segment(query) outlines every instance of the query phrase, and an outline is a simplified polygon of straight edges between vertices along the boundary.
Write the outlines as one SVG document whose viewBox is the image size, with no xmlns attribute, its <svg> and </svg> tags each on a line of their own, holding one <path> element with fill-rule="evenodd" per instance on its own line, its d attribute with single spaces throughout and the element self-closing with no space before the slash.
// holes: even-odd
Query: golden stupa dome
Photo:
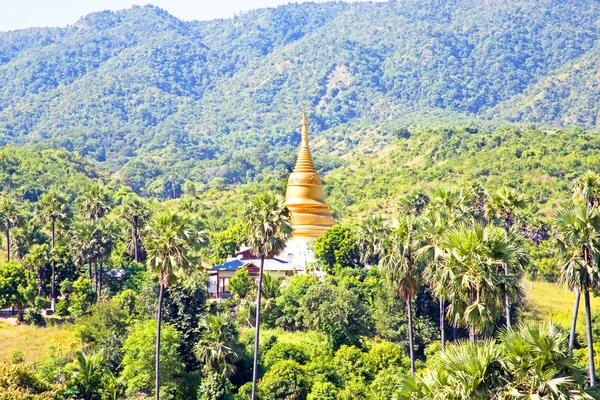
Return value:
<svg viewBox="0 0 600 400">
<path fill-rule="evenodd" d="M 314 239 L 321 237 L 325 230 L 334 225 L 335 221 L 330 212 L 330 207 L 324 202 L 321 180 L 316 169 L 310 152 L 308 140 L 308 128 L 309 120 L 303 111 L 302 122 L 302 140 L 296 164 L 288 180 L 285 204 L 291 213 L 291 220 L 294 231 L 294 238 Z"/>
</svg>

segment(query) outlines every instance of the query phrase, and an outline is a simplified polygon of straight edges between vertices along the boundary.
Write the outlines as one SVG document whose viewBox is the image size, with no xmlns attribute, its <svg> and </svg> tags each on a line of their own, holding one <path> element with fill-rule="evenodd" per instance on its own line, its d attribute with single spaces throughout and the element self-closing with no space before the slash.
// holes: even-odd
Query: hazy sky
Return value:
<svg viewBox="0 0 600 400">
<path fill-rule="evenodd" d="M 106 9 L 116 10 L 128 8 L 135 4 L 140 5 L 153 4 L 184 20 L 212 19 L 232 17 L 235 13 L 252 9 L 275 6 L 292 2 L 301 2 L 306 0 L 297 0 L 293 1 L 287 0 L 0 0 L 0 31 L 4 31 L 32 27 L 49 27 L 64 26 L 75 23 L 82 16 L 97 11 L 108 10 Z"/>
</svg>

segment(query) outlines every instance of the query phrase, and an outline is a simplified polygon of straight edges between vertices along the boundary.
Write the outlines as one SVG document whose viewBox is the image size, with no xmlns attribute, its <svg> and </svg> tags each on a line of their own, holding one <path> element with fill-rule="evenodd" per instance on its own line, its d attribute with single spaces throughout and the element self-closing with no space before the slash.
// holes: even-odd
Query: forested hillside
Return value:
<svg viewBox="0 0 600 400">
<path fill-rule="evenodd" d="M 595 75 L 600 4 L 592 1 L 532 1 L 498 0 L 483 3 L 469 0 L 439 1 L 408 1 L 380 3 L 306 3 L 252 11 L 227 20 L 184 22 L 155 7 L 135 7 L 130 10 L 90 14 L 67 28 L 35 29 L 0 33 L 0 144 L 32 144 L 77 151 L 104 164 L 139 193 L 166 197 L 179 194 L 185 179 L 207 183 L 219 177 L 229 184 L 262 179 L 266 174 L 280 178 L 290 169 L 299 136 L 295 133 L 300 106 L 305 105 L 310 109 L 317 154 L 323 155 L 318 164 L 326 170 L 341 165 L 324 150 L 342 144 L 351 153 L 357 143 L 348 139 L 359 125 L 368 124 L 371 146 L 387 144 L 392 134 L 381 121 L 396 120 L 400 124 L 417 124 L 438 116 L 462 122 L 490 118 L 493 125 L 502 120 L 596 126 L 598 92 Z"/>
</svg>

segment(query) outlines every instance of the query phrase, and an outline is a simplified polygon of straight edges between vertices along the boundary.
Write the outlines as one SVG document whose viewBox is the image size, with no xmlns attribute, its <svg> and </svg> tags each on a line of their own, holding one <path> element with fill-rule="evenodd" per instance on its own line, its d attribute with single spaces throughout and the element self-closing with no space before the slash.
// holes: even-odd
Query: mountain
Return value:
<svg viewBox="0 0 600 400">
<path fill-rule="evenodd" d="M 416 124 L 438 118 L 450 119 L 458 123 L 500 124 L 505 121 L 596 127 L 597 71 L 600 5 L 597 1 L 509 0 L 407 0 L 382 3 L 304 3 L 251 11 L 231 19 L 184 22 L 153 6 L 87 15 L 68 28 L 31 29 L 0 33 L 0 143 L 68 149 L 97 160 L 141 194 L 166 196 L 188 179 L 204 183 L 220 177 L 230 184 L 284 176 L 291 167 L 299 137 L 297 129 L 300 108 L 306 105 L 312 120 L 313 142 L 318 164 L 326 171 L 346 163 L 335 151 L 343 147 L 346 154 L 389 144 L 395 133 L 388 127 Z"/>
</svg>

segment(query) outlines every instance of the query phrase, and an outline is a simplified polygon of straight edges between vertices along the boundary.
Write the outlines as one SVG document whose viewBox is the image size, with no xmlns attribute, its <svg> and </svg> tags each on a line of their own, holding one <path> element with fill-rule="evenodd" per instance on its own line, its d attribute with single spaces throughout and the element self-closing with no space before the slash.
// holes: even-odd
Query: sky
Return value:
<svg viewBox="0 0 600 400">
<path fill-rule="evenodd" d="M 271 7 L 292 2 L 288 0 L 0 0 L 0 31 L 5 31 L 33 27 L 63 27 L 74 23 L 81 17 L 93 12 L 107 10 L 117 10 L 129 8 L 133 5 L 139 5 L 152 4 L 164 9 L 176 17 L 186 20 L 205 20 L 219 18 L 228 18 L 239 12 L 258 8 Z M 306 0 L 296 0 L 293 2 L 301 2 Z"/>
</svg>

